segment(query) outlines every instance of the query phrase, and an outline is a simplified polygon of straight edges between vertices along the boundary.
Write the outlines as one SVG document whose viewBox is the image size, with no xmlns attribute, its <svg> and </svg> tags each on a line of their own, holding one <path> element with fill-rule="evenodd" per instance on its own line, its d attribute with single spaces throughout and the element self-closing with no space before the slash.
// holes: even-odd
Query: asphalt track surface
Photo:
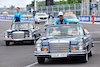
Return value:
<svg viewBox="0 0 100 67">
<path fill-rule="evenodd" d="M 0 22 L 0 67 L 100 67 L 100 25 L 94 24 L 82 24 L 84 23 L 80 24 L 91 33 L 93 37 L 95 46 L 94 49 L 94 55 L 91 57 L 90 57 L 88 62 L 86 63 L 81 63 L 81 59 L 79 58 L 73 58 L 75 57 L 64 59 L 46 59 L 46 60 L 45 64 L 39 64 L 37 63 L 37 59 L 34 55 L 34 45 L 28 44 L 19 43 L 15 44 L 12 43 L 11 46 L 5 46 L 5 42 L 3 41 L 4 31 L 8 29 L 9 29 L 9 28 L 11 24 L 11 22 L 3 21 L 5 22 L 1 21 Z M 43 24 L 37 24 L 38 27 L 40 27 L 42 34 L 42 38 L 45 34 L 45 33 L 44 29 Z"/>
</svg>

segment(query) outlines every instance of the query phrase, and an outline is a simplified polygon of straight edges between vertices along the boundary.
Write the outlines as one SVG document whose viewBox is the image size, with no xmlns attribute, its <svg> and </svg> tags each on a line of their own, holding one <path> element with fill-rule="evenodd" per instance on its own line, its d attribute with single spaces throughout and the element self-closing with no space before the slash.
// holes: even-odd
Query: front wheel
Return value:
<svg viewBox="0 0 100 67">
<path fill-rule="evenodd" d="M 36 39 L 34 39 L 34 44 L 33 42 L 34 46 L 36 43 Z"/>
<path fill-rule="evenodd" d="M 6 46 L 9 46 L 10 44 L 10 42 L 6 41 Z"/>
<path fill-rule="evenodd" d="M 86 54 L 82 57 L 82 62 L 84 63 L 88 62 L 89 58 L 88 53 Z"/>
<path fill-rule="evenodd" d="M 37 60 L 39 64 L 43 64 L 45 62 L 45 58 L 41 57 L 37 57 Z"/>
<path fill-rule="evenodd" d="M 40 24 L 39 21 L 38 24 Z"/>
<path fill-rule="evenodd" d="M 35 25 L 37 23 L 35 20 Z"/>
<path fill-rule="evenodd" d="M 31 40 L 31 44 L 34 45 L 35 45 L 36 41 L 36 40 L 35 38 L 32 42 Z"/>
<path fill-rule="evenodd" d="M 93 56 L 93 49 L 92 49 L 89 54 L 89 56 Z"/>
</svg>

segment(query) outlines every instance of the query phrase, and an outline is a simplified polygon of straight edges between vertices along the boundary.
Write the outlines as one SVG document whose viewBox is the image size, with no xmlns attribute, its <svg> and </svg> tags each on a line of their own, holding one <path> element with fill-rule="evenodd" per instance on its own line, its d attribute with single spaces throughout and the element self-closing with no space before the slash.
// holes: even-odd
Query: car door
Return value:
<svg viewBox="0 0 100 67">
<path fill-rule="evenodd" d="M 85 29 L 84 28 L 85 35 L 84 39 L 86 46 L 89 46 L 87 47 L 88 51 L 92 48 L 92 37 L 90 33 Z"/>
</svg>

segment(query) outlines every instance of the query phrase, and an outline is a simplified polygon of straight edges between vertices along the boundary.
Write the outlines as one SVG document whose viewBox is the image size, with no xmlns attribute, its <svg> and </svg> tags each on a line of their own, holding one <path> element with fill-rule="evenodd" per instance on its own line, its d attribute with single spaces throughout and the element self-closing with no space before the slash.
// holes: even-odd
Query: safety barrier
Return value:
<svg viewBox="0 0 100 67">
<path fill-rule="evenodd" d="M 92 16 L 78 16 L 76 17 L 80 20 L 79 21 L 87 22 L 91 22 L 92 20 Z M 11 16 L 0 16 L 0 19 L 3 20 L 13 20 L 13 17 Z M 34 21 L 34 17 L 22 17 L 22 21 Z M 95 22 L 100 22 L 100 16 L 95 16 Z"/>
<path fill-rule="evenodd" d="M 0 19 L 3 20 L 13 20 L 13 17 L 11 16 L 0 16 Z M 22 17 L 22 21 L 34 21 L 34 17 Z"/>
<path fill-rule="evenodd" d="M 78 16 L 79 21 L 88 22 L 92 22 L 92 16 Z M 94 19 L 95 17 L 94 21 L 96 22 L 100 22 L 100 16 L 95 16 Z"/>
</svg>

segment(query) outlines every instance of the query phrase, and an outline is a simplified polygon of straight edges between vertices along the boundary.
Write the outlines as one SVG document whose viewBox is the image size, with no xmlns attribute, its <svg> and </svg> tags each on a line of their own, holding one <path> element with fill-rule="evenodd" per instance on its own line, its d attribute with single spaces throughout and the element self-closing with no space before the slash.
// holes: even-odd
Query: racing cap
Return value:
<svg viewBox="0 0 100 67">
<path fill-rule="evenodd" d="M 63 12 L 60 11 L 58 15 L 59 16 L 63 16 Z"/>
</svg>

